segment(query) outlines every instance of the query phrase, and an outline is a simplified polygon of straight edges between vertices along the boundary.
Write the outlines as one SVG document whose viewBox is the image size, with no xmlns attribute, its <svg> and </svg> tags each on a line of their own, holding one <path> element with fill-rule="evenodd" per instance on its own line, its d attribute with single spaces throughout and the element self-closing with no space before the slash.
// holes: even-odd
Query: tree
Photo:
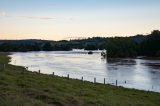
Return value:
<svg viewBox="0 0 160 106">
<path fill-rule="evenodd" d="M 52 51 L 53 49 L 52 45 L 48 42 L 44 44 L 43 49 L 45 51 Z"/>
<path fill-rule="evenodd" d="M 107 45 L 106 50 L 107 48 L 107 53 L 108 57 L 112 57 L 116 58 L 121 57 L 136 57 L 138 53 L 138 44 L 131 39 L 127 37 L 118 37 L 114 38 L 109 38 L 107 41 Z"/>
</svg>

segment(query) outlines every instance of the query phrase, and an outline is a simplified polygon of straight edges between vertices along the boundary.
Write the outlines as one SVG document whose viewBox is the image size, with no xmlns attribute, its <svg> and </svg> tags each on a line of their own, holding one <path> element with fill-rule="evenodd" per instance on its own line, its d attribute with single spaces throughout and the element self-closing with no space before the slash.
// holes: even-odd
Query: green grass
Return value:
<svg viewBox="0 0 160 106">
<path fill-rule="evenodd" d="M 26 70 L 25 68 L 17 66 L 10 65 L 8 64 L 9 60 L 9 58 L 6 54 L 2 53 L 0 53 L 0 64 L 4 63 L 7 64 L 5 70 L 1 70 L 0 73 L 0 106 L 51 106 L 58 105 L 75 106 L 80 106 L 84 105 L 85 106 L 95 105 L 102 106 L 100 105 L 109 106 L 160 106 L 160 93 L 148 92 L 142 91 L 140 90 L 128 89 L 120 87 L 110 86 L 112 85 L 95 84 L 88 82 L 83 82 L 79 80 L 71 79 L 64 78 L 56 76 L 40 74 L 27 71 Z"/>
</svg>

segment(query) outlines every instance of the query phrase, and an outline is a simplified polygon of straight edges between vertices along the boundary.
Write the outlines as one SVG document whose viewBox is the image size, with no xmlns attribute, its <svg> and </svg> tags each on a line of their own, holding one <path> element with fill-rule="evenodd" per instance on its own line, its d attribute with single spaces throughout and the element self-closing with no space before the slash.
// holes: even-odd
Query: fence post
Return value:
<svg viewBox="0 0 160 106">
<path fill-rule="evenodd" d="M 27 72 L 28 71 L 28 67 L 26 67 Z"/>
<path fill-rule="evenodd" d="M 94 83 L 96 83 L 96 78 L 94 78 Z"/>
<path fill-rule="evenodd" d="M 40 70 L 38 70 L 38 73 L 40 73 Z"/>
<path fill-rule="evenodd" d="M 5 63 L 4 66 L 3 70 L 5 70 Z"/>
<path fill-rule="evenodd" d="M 0 71 L 3 71 L 3 65 L 0 64 Z"/>
<path fill-rule="evenodd" d="M 116 81 L 116 87 L 117 85 L 117 79 Z"/>
<path fill-rule="evenodd" d="M 52 73 L 53 75 L 54 77 L 54 72 Z"/>
<path fill-rule="evenodd" d="M 83 83 L 83 75 L 81 79 L 82 81 Z"/>
<path fill-rule="evenodd" d="M 69 78 L 69 73 L 67 76 L 68 80 Z"/>
<path fill-rule="evenodd" d="M 104 85 L 105 83 L 105 77 L 104 79 Z"/>
<path fill-rule="evenodd" d="M 4 71 L 5 69 L 5 64 L 0 64 L 0 70 Z"/>
</svg>

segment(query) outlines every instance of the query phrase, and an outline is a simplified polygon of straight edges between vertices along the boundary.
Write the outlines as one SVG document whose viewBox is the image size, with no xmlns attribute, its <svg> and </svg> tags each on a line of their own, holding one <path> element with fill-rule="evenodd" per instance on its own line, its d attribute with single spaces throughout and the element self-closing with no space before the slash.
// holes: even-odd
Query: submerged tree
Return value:
<svg viewBox="0 0 160 106">
<path fill-rule="evenodd" d="M 137 56 L 138 52 L 137 53 L 138 49 L 138 44 L 131 39 L 132 38 L 122 37 L 117 37 L 113 38 L 109 38 L 107 41 L 107 45 L 106 50 L 107 48 L 107 53 L 108 57 L 116 57 L 114 58 L 121 57 L 133 57 Z"/>
</svg>

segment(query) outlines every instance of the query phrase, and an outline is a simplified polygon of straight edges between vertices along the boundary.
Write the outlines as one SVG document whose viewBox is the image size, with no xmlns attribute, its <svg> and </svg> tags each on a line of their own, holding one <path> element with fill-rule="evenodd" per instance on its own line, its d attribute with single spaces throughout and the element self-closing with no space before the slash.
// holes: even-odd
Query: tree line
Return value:
<svg viewBox="0 0 160 106">
<path fill-rule="evenodd" d="M 75 40 L 66 41 L 68 40 L 55 41 L 35 40 L 24 40 L 12 41 L 14 40 L 8 41 L 0 40 L 0 51 L 3 52 L 19 52 L 36 51 L 68 51 L 74 49 L 81 49 L 90 50 L 105 49 L 105 46 L 106 40 L 107 39 L 98 37 L 95 37 L 86 39 L 77 40 L 79 39 Z"/>
<path fill-rule="evenodd" d="M 144 35 L 138 35 L 130 37 L 111 37 L 107 38 L 101 37 L 96 37 L 85 39 L 79 39 L 71 40 L 67 41 L 67 40 L 56 41 L 36 40 L 22 40 L 18 41 L 14 40 L 10 41 L 0 40 L 0 52 L 18 52 L 37 51 L 68 51 L 74 49 L 96 50 L 101 50 L 106 49 L 108 57 L 113 57 L 117 58 L 122 57 L 128 57 L 145 56 L 149 56 L 160 57 L 160 32 L 159 30 L 155 30 L 150 33 L 152 34 Z"/>
<path fill-rule="evenodd" d="M 107 41 L 106 46 L 108 57 L 112 57 L 116 58 L 123 57 L 132 57 L 143 56 L 156 57 L 160 57 L 160 32 L 159 30 L 155 30 L 150 33 L 152 34 L 144 35 L 139 35 L 131 37 L 120 37 L 108 38 Z"/>
</svg>

